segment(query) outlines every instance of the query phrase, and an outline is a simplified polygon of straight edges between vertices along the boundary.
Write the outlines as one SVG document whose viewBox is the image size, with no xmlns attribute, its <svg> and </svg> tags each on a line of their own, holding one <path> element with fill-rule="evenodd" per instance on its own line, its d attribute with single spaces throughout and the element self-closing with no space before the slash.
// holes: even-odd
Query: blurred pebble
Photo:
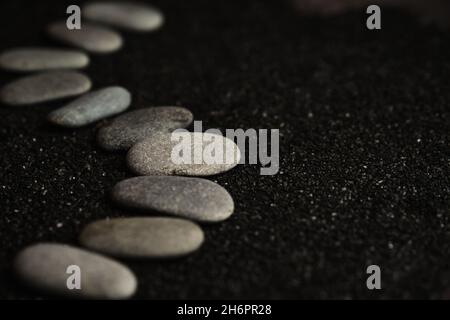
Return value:
<svg viewBox="0 0 450 320">
<path fill-rule="evenodd" d="M 108 53 L 116 51 L 122 47 L 123 43 L 122 37 L 116 32 L 107 28 L 84 22 L 82 24 L 82 28 L 80 29 L 69 30 L 66 25 L 66 22 L 56 22 L 48 26 L 48 33 L 54 38 L 70 45 L 76 46 L 93 53 Z"/>
<path fill-rule="evenodd" d="M 54 294 L 62 295 L 71 297 L 95 299 L 125 299 L 131 297 L 134 293 L 137 286 L 137 282 L 133 273 L 125 266 L 109 258 L 77 248 L 66 245 L 53 243 L 39 243 L 26 248 L 19 253 L 16 258 L 14 264 L 14 269 L 16 273 L 24 283 L 34 288 Z M 68 289 L 67 283 L 71 273 L 67 273 L 68 267 L 74 265 L 80 267 L 81 281 L 81 289 Z"/>
<path fill-rule="evenodd" d="M 3 103 L 11 105 L 27 105 L 37 103 L 45 102 L 57 99 L 79 95 L 89 91 L 91 87 L 91 80 L 83 74 L 71 71 L 53 71 L 24 77 L 14 81 L 4 86 L 0 93 L 0 98 Z"/>
<path fill-rule="evenodd" d="M 79 51 L 47 48 L 16 48 L 3 52 L 0 56 L 0 67 L 6 70 L 13 71 L 23 72 L 40 71 L 54 69 L 74 69 L 86 67 L 89 63 L 89 57 L 84 53 Z"/>
<path fill-rule="evenodd" d="M 107 2 L 93 2 L 85 5 L 82 11 L 84 17 L 90 20 L 111 25 L 116 27 L 136 31 L 152 31 L 161 27 L 164 20 L 162 13 L 156 9 L 150 6 L 133 3 Z"/>
</svg>

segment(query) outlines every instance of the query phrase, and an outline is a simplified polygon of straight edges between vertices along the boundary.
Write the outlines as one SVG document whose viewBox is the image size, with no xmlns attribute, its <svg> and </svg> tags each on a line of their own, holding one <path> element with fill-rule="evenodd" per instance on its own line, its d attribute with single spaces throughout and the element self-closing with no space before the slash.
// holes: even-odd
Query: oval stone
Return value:
<svg viewBox="0 0 450 320">
<path fill-rule="evenodd" d="M 98 133 L 97 140 L 100 146 L 107 150 L 127 150 L 134 144 L 158 132 L 170 132 L 179 128 L 185 128 L 191 124 L 193 120 L 193 116 L 191 112 L 185 108 L 179 107 L 155 107 L 140 109 L 126 113 L 116 118 L 108 125 L 101 128 Z"/>
<path fill-rule="evenodd" d="M 77 72 L 67 71 L 53 71 L 24 77 L 14 81 L 4 86 L 0 93 L 1 102 L 11 105 L 26 105 L 54 100 L 78 95 L 86 92 L 90 90 L 92 84 L 89 78 L 83 74 Z"/>
<path fill-rule="evenodd" d="M 128 108 L 131 102 L 131 96 L 127 89 L 117 86 L 113 87 L 109 87 L 92 92 L 86 94 L 71 102 L 65 106 L 50 113 L 47 119 L 54 124 L 66 127 L 78 127 L 90 124 L 96 121 L 122 112 Z"/>
<path fill-rule="evenodd" d="M 173 215 L 203 222 L 216 222 L 225 220 L 234 212 L 234 203 L 230 194 L 221 186 L 211 181 L 200 178 L 165 176 L 141 176 L 128 179 L 120 182 L 115 185 L 112 191 L 112 199 L 122 206 L 147 212 L 153 213 L 155 212 Z"/>
<path fill-rule="evenodd" d="M 241 155 L 238 147 L 233 141 L 221 135 L 208 133 L 194 132 L 177 132 L 175 133 L 158 133 L 142 141 L 135 144 L 129 151 L 127 155 L 127 163 L 130 169 L 135 173 L 139 175 L 171 175 L 194 176 L 205 176 L 218 174 L 229 170 L 234 167 L 239 163 Z"/>
<path fill-rule="evenodd" d="M 55 294 L 78 298 L 101 299 L 125 299 L 131 297 L 135 292 L 137 286 L 137 282 L 133 273 L 126 267 L 118 262 L 104 256 L 66 245 L 54 243 L 39 243 L 26 248 L 19 253 L 15 259 L 14 265 L 14 269 L 17 275 L 23 280 L 25 284 L 40 290 Z M 68 272 L 68 266 L 74 266 L 79 267 L 81 278 L 81 289 L 68 289 L 67 284 L 68 277 L 75 271 Z"/>
<path fill-rule="evenodd" d="M 6 70 L 12 71 L 25 72 L 39 71 L 55 69 L 74 69 L 86 67 L 89 63 L 89 57 L 84 53 L 79 51 L 48 48 L 18 48 L 3 52 L 0 56 L 0 67 Z"/>
<path fill-rule="evenodd" d="M 161 27 L 164 20 L 162 13 L 158 10 L 150 6 L 133 3 L 117 2 L 93 2 L 84 6 L 82 10 L 83 13 L 83 17 L 93 21 L 107 24 L 121 28 L 136 31 L 152 31 Z"/>
<path fill-rule="evenodd" d="M 72 30 L 68 29 L 65 22 L 58 22 L 51 24 L 48 28 L 48 33 L 54 38 L 70 45 L 76 46 L 93 53 L 108 53 L 113 52 L 121 48 L 123 44 L 122 36 L 116 32 L 107 28 L 84 22 L 82 24 L 82 28 Z"/>
<path fill-rule="evenodd" d="M 103 220 L 92 223 L 85 227 L 80 236 L 80 243 L 87 248 L 106 254 L 123 258 L 134 258 L 138 259 L 149 258 L 167 258 L 183 256 L 196 250 L 200 247 L 204 240 L 204 234 L 200 227 L 194 223 L 186 220 L 174 218 L 150 217 L 144 218 L 134 217 L 132 218 L 122 218 Z"/>
</svg>

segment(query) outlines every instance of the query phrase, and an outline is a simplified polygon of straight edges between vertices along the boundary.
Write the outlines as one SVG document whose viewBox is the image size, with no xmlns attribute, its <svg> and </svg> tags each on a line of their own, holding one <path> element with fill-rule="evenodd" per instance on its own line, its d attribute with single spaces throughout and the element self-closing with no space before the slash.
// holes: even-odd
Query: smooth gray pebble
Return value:
<svg viewBox="0 0 450 320">
<path fill-rule="evenodd" d="M 120 113 L 127 109 L 131 102 L 131 96 L 128 90 L 117 86 L 105 88 L 88 93 L 71 102 L 65 106 L 50 113 L 48 119 L 51 123 L 65 127 L 78 127 L 90 124 L 101 119 Z"/>
<path fill-rule="evenodd" d="M 225 188 L 211 181 L 200 178 L 165 176 L 141 176 L 124 180 L 116 184 L 113 189 L 111 194 L 113 201 L 122 206 L 150 213 L 164 213 L 202 222 L 217 222 L 222 221 L 230 217 L 234 210 L 234 203 L 232 198 Z"/>
<path fill-rule="evenodd" d="M 134 111 L 128 112 L 113 119 L 110 124 L 100 128 L 97 137 L 98 144 L 103 148 L 110 151 L 119 150 L 127 150 L 134 144 L 158 132 L 170 132 L 179 128 L 185 128 L 191 124 L 193 120 L 193 115 L 188 109 L 181 107 L 166 106 L 168 107 L 152 107 L 140 109 Z"/>
<path fill-rule="evenodd" d="M 193 176 L 206 176 L 213 175 L 225 172 L 236 166 L 240 161 L 241 154 L 237 145 L 231 140 L 221 135 L 209 133 L 195 132 L 177 132 L 175 136 L 170 133 L 159 133 L 145 139 L 137 143 L 128 151 L 127 158 L 128 167 L 137 175 L 170 175 Z M 220 159 L 214 160 L 208 151 L 217 150 L 213 153 L 220 155 Z M 175 162 L 171 155 L 177 156 L 181 154 L 191 154 L 183 159 L 180 156 Z M 201 151 L 197 154 L 195 150 Z"/>
<path fill-rule="evenodd" d="M 142 259 L 149 258 L 170 258 L 182 256 L 194 252 L 200 247 L 204 240 L 204 235 L 202 229 L 196 224 L 186 220 L 175 218 L 153 217 L 133 217 L 131 218 L 119 218 L 96 221 L 90 224 L 84 228 L 80 236 L 80 243 L 87 248 L 109 255 L 124 258 Z"/>
</svg>

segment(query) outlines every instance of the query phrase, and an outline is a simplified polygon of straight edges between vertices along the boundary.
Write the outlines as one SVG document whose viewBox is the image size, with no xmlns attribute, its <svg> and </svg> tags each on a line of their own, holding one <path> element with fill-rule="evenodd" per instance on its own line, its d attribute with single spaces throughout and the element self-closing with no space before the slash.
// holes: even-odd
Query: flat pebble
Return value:
<svg viewBox="0 0 450 320">
<path fill-rule="evenodd" d="M 131 95 L 125 88 L 114 86 L 116 87 L 109 87 L 88 93 L 71 102 L 65 106 L 50 113 L 47 119 L 54 124 L 66 127 L 80 127 L 92 123 L 96 121 L 122 112 L 128 108 L 131 102 Z"/>
<path fill-rule="evenodd" d="M 2 102 L 11 105 L 26 105 L 54 100 L 78 95 L 89 91 L 92 85 L 91 80 L 83 74 L 71 71 L 52 71 L 24 77 L 14 81 L 4 86 L 0 93 L 0 98 Z"/>
<path fill-rule="evenodd" d="M 22 72 L 27 72 L 48 70 L 57 69 L 74 69 L 86 67 L 89 63 L 89 57 L 84 53 L 79 51 L 48 48 L 16 48 L 3 52 L 0 56 L 0 67 L 6 70 Z"/>
<path fill-rule="evenodd" d="M 186 220 L 174 218 L 150 217 L 144 218 L 135 217 L 131 218 L 120 218 L 97 221 L 88 225 L 82 232 L 80 236 L 80 243 L 87 248 L 101 252 L 106 254 L 123 258 L 135 258 L 139 259 L 148 258 L 166 258 L 182 256 L 190 253 L 198 249 L 204 241 L 204 234 L 200 227 L 194 223 Z"/>
<path fill-rule="evenodd" d="M 165 176 L 141 176 L 124 180 L 116 184 L 112 191 L 112 198 L 116 203 L 126 207 L 152 213 L 156 212 L 179 216 L 192 220 L 196 220 L 202 222 L 216 222 L 225 220 L 234 212 L 234 203 L 232 198 L 228 192 L 221 186 L 211 181 L 200 178 Z"/>
<path fill-rule="evenodd" d="M 150 6 L 136 3 L 114 2 L 92 2 L 84 6 L 82 10 L 84 17 L 90 20 L 111 25 L 117 27 L 135 31 L 152 31 L 161 27 L 164 20 L 162 13 L 158 10 Z"/>
<path fill-rule="evenodd" d="M 158 132 L 170 132 L 179 128 L 185 128 L 191 124 L 193 120 L 193 116 L 191 112 L 185 108 L 179 107 L 172 107 L 155 107 L 140 109 L 126 113 L 116 118 L 108 125 L 101 128 L 98 133 L 97 140 L 100 146 L 107 150 L 127 150 L 134 144 Z"/>
<path fill-rule="evenodd" d="M 58 22 L 51 24 L 48 28 L 48 33 L 54 38 L 68 44 L 79 47 L 93 53 L 108 53 L 113 52 L 121 48 L 123 44 L 122 36 L 116 32 L 108 28 L 85 22 L 82 23 L 81 29 L 69 30 L 66 25 L 66 22 Z"/>
<path fill-rule="evenodd" d="M 17 275 L 29 286 L 54 294 L 80 298 L 99 299 L 126 299 L 133 295 L 137 286 L 137 282 L 133 273 L 125 266 L 111 259 L 101 255 L 66 245 L 54 243 L 39 243 L 26 248 L 19 253 L 16 258 L 14 264 L 14 269 Z M 73 272 L 67 273 L 68 267 L 74 265 L 80 267 L 81 281 L 81 289 L 68 289 L 67 285 L 68 279 Z"/>
<path fill-rule="evenodd" d="M 194 176 L 205 176 L 217 174 L 227 171 L 236 166 L 240 160 L 240 152 L 238 146 L 231 140 L 221 135 L 197 132 L 178 132 L 177 135 L 180 139 L 174 138 L 171 133 L 158 133 L 135 144 L 129 151 L 127 155 L 127 163 L 130 169 L 135 173 L 139 175 L 171 175 Z M 217 162 L 211 157 L 213 153 L 220 156 Z M 181 159 L 180 154 L 184 154 L 186 159 Z M 172 158 L 172 154 L 178 157 L 178 159 Z"/>
</svg>

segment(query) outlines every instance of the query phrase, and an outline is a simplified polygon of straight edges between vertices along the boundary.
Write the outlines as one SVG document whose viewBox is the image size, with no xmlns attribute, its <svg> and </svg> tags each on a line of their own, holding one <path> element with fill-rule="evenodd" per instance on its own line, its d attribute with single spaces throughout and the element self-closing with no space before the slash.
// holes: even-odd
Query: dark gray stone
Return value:
<svg viewBox="0 0 450 320">
<path fill-rule="evenodd" d="M 92 85 L 90 79 L 83 74 L 77 72 L 67 71 L 53 71 L 24 77 L 14 81 L 4 86 L 0 93 L 0 98 L 2 102 L 11 105 L 26 105 L 44 102 L 78 95 L 89 91 Z"/>
<path fill-rule="evenodd" d="M 191 112 L 185 108 L 179 107 L 151 107 L 149 108 L 139 109 L 134 111 L 128 112 L 112 120 L 110 124 L 101 128 L 98 133 L 97 140 L 100 146 L 107 150 L 127 150 L 134 144 L 158 132 L 170 132 L 179 128 L 184 128 L 190 125 L 193 120 L 193 116 Z"/>
<path fill-rule="evenodd" d="M 12 71 L 25 72 L 40 71 L 56 69 L 74 69 L 86 67 L 89 63 L 89 57 L 84 53 L 79 51 L 48 48 L 16 48 L 3 52 L 0 56 L 0 67 L 6 70 Z"/>
<path fill-rule="evenodd" d="M 127 155 L 127 163 L 130 169 L 135 173 L 139 175 L 171 175 L 194 176 L 207 176 L 222 173 L 229 170 L 237 165 L 240 160 L 240 152 L 238 146 L 232 141 L 220 135 L 197 132 L 193 133 L 189 132 L 181 132 L 176 135 L 182 139 L 176 140 L 170 133 L 158 133 L 142 141 L 135 144 L 129 151 Z M 223 155 L 219 161 L 215 163 L 202 156 L 206 151 L 215 148 L 221 151 Z M 184 162 L 173 159 L 171 155 L 178 155 L 182 149 L 186 150 L 185 155 L 189 152 L 191 156 Z M 197 153 L 195 150 L 201 150 Z"/>
<path fill-rule="evenodd" d="M 66 245 L 53 243 L 39 243 L 26 248 L 19 253 L 15 259 L 14 265 L 14 269 L 16 273 L 25 284 L 40 290 L 55 294 L 78 298 L 101 299 L 125 299 L 131 297 L 134 293 L 137 286 L 137 282 L 133 273 L 125 266 L 111 259 L 104 256 Z M 81 273 L 81 289 L 68 289 L 67 284 L 67 280 L 72 273 L 67 273 L 67 268 L 72 265 L 79 266 Z"/>
<path fill-rule="evenodd" d="M 116 32 L 108 28 L 85 22 L 82 22 L 82 26 L 80 30 L 75 29 L 73 30 L 68 29 L 65 21 L 63 22 L 56 22 L 49 25 L 48 30 L 49 35 L 58 40 L 70 45 L 76 46 L 93 53 L 108 53 L 116 51 L 122 47 L 123 43 L 122 37 Z"/>
<path fill-rule="evenodd" d="M 138 31 L 152 31 L 161 27 L 164 20 L 162 13 L 158 10 L 150 6 L 133 3 L 119 2 L 112 1 L 110 2 L 92 2 L 85 5 L 82 10 L 83 14 L 83 17 L 96 22 L 108 24 L 117 27 L 129 30 Z"/>
<path fill-rule="evenodd" d="M 174 218 L 150 217 L 144 218 L 134 217 L 132 218 L 120 218 L 97 221 L 88 225 L 83 231 L 80 236 L 80 242 L 83 246 L 102 253 L 123 258 L 134 258 L 138 259 L 151 258 L 169 258 L 182 256 L 193 252 L 199 248 L 204 240 L 204 234 L 200 227 L 194 223 L 186 220 Z"/>
<path fill-rule="evenodd" d="M 122 112 L 128 108 L 131 102 L 131 95 L 125 88 L 115 86 L 117 87 L 109 87 L 88 93 L 73 101 L 67 105 L 50 113 L 47 119 L 54 124 L 66 127 L 80 127 L 92 123 L 96 121 Z"/>
<path fill-rule="evenodd" d="M 234 203 L 232 198 L 228 192 L 221 186 L 209 180 L 198 178 L 164 176 L 143 176 L 132 178 L 122 181 L 115 185 L 112 191 L 112 197 L 114 201 L 123 206 L 151 213 L 163 213 L 182 217 L 203 222 L 213 222 L 222 221 L 228 218 L 234 212 Z"/>
</svg>

